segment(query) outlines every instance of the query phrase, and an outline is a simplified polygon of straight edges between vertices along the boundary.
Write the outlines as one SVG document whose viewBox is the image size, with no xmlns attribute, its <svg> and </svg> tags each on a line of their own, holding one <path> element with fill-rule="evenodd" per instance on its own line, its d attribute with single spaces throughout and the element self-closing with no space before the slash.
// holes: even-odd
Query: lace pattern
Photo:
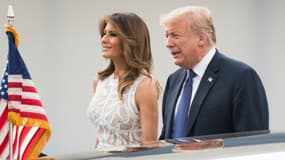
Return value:
<svg viewBox="0 0 285 160">
<path fill-rule="evenodd" d="M 144 77 L 143 75 L 139 76 L 130 87 L 126 90 L 123 95 L 123 101 L 120 100 L 117 91 L 118 84 L 118 80 L 113 78 L 114 76 L 113 74 L 103 80 L 98 82 L 96 89 L 96 91 L 91 100 L 88 108 L 87 113 L 89 120 L 94 124 L 96 128 L 99 141 L 98 149 L 102 148 L 111 147 L 117 147 L 122 148 L 122 146 L 137 146 L 141 144 L 141 129 L 140 116 L 135 101 L 135 93 L 137 86 L 141 81 Z"/>
</svg>

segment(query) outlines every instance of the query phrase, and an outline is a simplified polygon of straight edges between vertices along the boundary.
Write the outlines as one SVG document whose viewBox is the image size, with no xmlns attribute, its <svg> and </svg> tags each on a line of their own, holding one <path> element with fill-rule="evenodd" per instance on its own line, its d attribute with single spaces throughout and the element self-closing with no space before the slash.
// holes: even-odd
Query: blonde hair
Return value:
<svg viewBox="0 0 285 160">
<path fill-rule="evenodd" d="M 104 31 L 107 24 L 108 23 L 112 24 L 116 31 L 117 35 L 121 42 L 121 46 L 122 52 L 125 62 L 127 65 L 127 72 L 123 76 L 119 78 L 118 91 L 119 97 L 122 101 L 123 97 L 123 93 L 125 89 L 131 85 L 140 74 L 142 74 L 148 77 L 151 77 L 151 72 L 153 60 L 152 59 L 152 54 L 151 49 L 149 32 L 147 27 L 144 21 L 140 17 L 133 13 L 115 13 L 102 18 L 99 23 L 99 30 L 102 38 Z M 103 70 L 98 73 L 99 79 L 103 79 L 107 77 L 113 73 L 115 68 L 113 63 L 110 59 L 109 65 Z"/>
<path fill-rule="evenodd" d="M 187 21 L 189 26 L 189 31 L 197 34 L 204 33 L 208 36 L 209 42 L 213 46 L 216 42 L 216 35 L 215 28 L 213 23 L 213 19 L 210 12 L 207 8 L 199 6 L 185 6 L 187 7 L 183 7 L 172 10 L 171 12 L 165 15 L 162 15 L 160 19 L 160 25 L 164 25 L 172 21 L 180 18 L 184 18 L 185 19 L 182 19 Z"/>
</svg>

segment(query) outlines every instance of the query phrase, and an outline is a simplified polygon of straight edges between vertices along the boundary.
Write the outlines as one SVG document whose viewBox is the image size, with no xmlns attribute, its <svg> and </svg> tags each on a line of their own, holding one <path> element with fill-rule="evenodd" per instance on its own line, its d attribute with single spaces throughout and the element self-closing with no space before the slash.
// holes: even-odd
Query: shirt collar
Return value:
<svg viewBox="0 0 285 160">
<path fill-rule="evenodd" d="M 207 68 L 208 65 L 214 56 L 216 51 L 216 48 L 213 48 L 208 51 L 208 52 L 197 65 L 194 66 L 193 71 L 198 75 L 196 76 L 202 77 Z"/>
</svg>

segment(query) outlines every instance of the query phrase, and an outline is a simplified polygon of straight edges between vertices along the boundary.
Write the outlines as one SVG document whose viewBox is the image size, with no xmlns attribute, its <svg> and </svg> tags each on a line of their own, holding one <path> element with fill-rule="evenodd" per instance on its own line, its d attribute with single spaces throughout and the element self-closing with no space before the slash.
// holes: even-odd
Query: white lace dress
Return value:
<svg viewBox="0 0 285 160">
<path fill-rule="evenodd" d="M 117 91 L 118 83 L 118 79 L 114 79 L 114 75 L 113 74 L 103 80 L 98 81 L 95 94 L 91 100 L 88 108 L 87 113 L 89 120 L 95 125 L 99 142 L 97 149 L 102 151 L 119 150 L 124 150 L 126 146 L 135 147 L 141 145 L 141 130 L 140 115 L 135 102 L 135 93 L 137 86 L 141 81 L 144 77 L 143 75 L 139 76 L 129 88 L 124 92 L 123 97 L 123 102 L 119 99 Z"/>
</svg>

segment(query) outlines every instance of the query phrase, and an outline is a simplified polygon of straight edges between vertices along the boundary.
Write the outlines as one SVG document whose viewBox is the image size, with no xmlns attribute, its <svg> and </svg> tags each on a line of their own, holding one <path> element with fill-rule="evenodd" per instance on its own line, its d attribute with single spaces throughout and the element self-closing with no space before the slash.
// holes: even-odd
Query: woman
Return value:
<svg viewBox="0 0 285 160">
<path fill-rule="evenodd" d="M 126 148 L 152 144 L 157 142 L 158 114 L 158 100 L 160 92 L 160 86 L 156 80 L 151 76 L 152 56 L 150 45 L 150 36 L 146 25 L 140 17 L 133 13 L 115 13 L 101 19 L 99 26 L 101 36 L 102 56 L 110 60 L 108 67 L 98 73 L 97 77 L 94 81 L 94 94 L 87 112 L 90 120 L 96 127 L 98 136 L 96 146 L 97 150 L 110 151 L 124 151 Z"/>
</svg>

